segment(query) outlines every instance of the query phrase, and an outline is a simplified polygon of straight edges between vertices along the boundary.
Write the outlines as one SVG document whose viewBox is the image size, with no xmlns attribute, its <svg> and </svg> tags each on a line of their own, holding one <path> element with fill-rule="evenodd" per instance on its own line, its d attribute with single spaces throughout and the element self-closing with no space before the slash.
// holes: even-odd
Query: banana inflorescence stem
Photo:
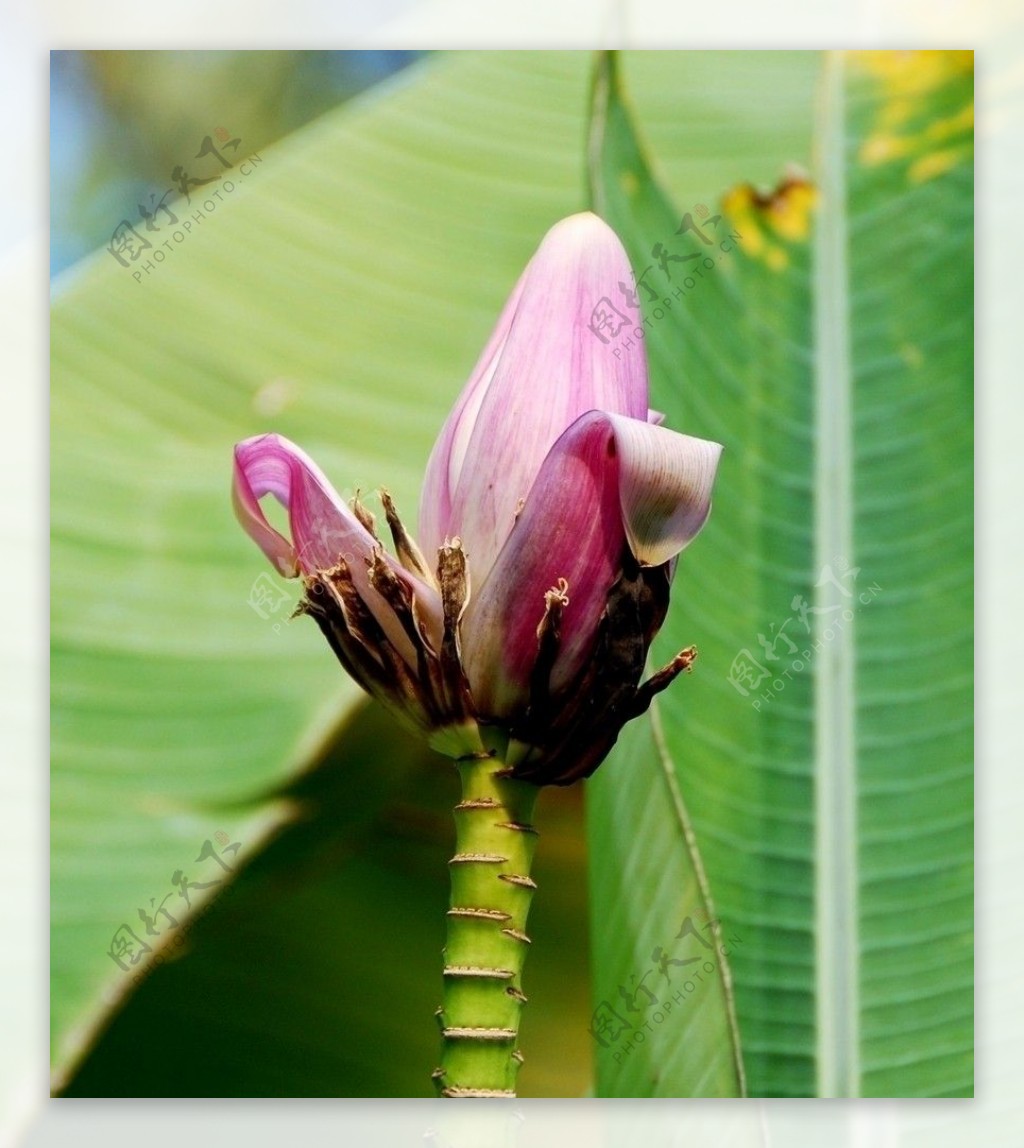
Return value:
<svg viewBox="0 0 1024 1148">
<path fill-rule="evenodd" d="M 457 761 L 462 783 L 462 799 L 455 808 L 456 851 L 450 862 L 451 895 L 444 955 L 444 1003 L 437 1012 L 442 1032 L 441 1064 L 432 1075 L 441 1097 L 514 1097 L 516 1077 L 523 1058 L 517 1048 L 520 1017 L 525 998 L 520 979 L 530 941 L 524 929 L 535 886 L 529 874 L 537 837 L 531 820 L 538 789 L 534 784 L 509 778 L 505 766 L 497 757 L 480 755 Z"/>
</svg>

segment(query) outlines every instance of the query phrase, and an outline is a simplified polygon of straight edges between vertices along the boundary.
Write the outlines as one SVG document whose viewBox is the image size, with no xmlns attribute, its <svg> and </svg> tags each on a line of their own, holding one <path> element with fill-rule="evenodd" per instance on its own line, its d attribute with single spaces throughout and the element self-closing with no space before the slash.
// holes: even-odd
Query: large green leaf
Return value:
<svg viewBox="0 0 1024 1148">
<path fill-rule="evenodd" d="M 610 71 L 595 103 L 593 170 L 596 205 L 624 237 L 641 275 L 657 242 L 676 252 L 708 254 L 703 278 L 670 264 L 647 275 L 659 298 L 644 302 L 655 404 L 677 428 L 726 444 L 711 524 L 679 566 L 673 611 L 656 648 L 663 658 L 691 641 L 701 649 L 696 673 L 667 693 L 661 707 L 665 755 L 691 813 L 720 918 L 743 939 L 730 955 L 749 1090 L 759 1095 L 969 1095 L 972 1089 L 971 582 L 971 77 L 969 53 L 883 53 L 832 60 L 823 85 L 817 139 L 817 191 L 792 176 L 769 197 L 744 184 L 750 174 L 737 159 L 717 225 L 689 200 L 674 206 L 652 179 Z M 616 829 L 651 803 L 624 780 L 638 757 L 629 745 L 597 778 L 591 812 L 593 847 L 608 852 L 604 873 L 634 866 L 653 834 L 632 838 Z M 624 941 L 603 945 L 595 939 L 595 998 L 605 996 L 626 972 Z M 604 1093 L 640 1086 L 599 1051 L 598 1082 Z M 678 227 L 687 210 L 712 243 Z M 633 962 L 646 960 L 647 930 L 634 937 Z M 700 198 L 713 205 L 725 188 L 708 183 Z M 662 821 L 677 817 L 666 801 Z"/>
</svg>

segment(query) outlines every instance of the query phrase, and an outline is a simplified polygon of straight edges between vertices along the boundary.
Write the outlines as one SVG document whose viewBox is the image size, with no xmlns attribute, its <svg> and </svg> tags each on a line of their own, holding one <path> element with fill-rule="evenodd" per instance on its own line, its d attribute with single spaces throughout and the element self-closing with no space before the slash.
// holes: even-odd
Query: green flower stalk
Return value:
<svg viewBox="0 0 1024 1148">
<path fill-rule="evenodd" d="M 531 818 L 538 787 L 508 776 L 502 762 L 486 753 L 458 761 L 464 796 L 455 808 L 456 850 L 450 861 L 451 891 L 444 970 L 444 1004 L 438 1012 L 443 1042 L 441 1065 L 433 1074 L 442 1096 L 514 1096 L 516 1077 L 522 1057 L 517 1047 L 520 1013 L 527 998 L 520 982 L 530 939 L 525 930 L 535 885 L 529 873 L 537 837 Z"/>
<path fill-rule="evenodd" d="M 282 574 L 304 579 L 303 611 L 315 619 L 344 668 L 373 696 L 457 763 L 464 792 L 455 810 L 456 848 L 449 864 L 452 887 L 444 961 L 441 1062 L 433 1077 L 442 1096 L 513 1096 L 521 1055 L 517 1047 L 529 908 L 535 886 L 529 872 L 536 840 L 532 813 L 538 786 L 571 783 L 594 772 L 623 727 L 694 660 L 690 648 L 642 682 L 648 650 L 664 619 L 677 556 L 706 522 L 721 446 L 668 430 L 648 407 L 647 364 L 641 330 L 626 336 L 613 298 L 630 297 L 631 268 L 616 235 L 592 213 L 564 219 L 549 232 L 518 283 L 472 376 L 442 429 L 427 465 L 416 542 L 386 492 L 380 492 L 394 553 L 388 552 L 377 534 L 375 517 L 357 500 L 346 506 L 313 461 L 290 441 L 270 433 L 236 446 L 233 497 L 238 519 Z M 271 527 L 258 501 L 270 493 L 289 511 L 290 539 Z"/>
</svg>

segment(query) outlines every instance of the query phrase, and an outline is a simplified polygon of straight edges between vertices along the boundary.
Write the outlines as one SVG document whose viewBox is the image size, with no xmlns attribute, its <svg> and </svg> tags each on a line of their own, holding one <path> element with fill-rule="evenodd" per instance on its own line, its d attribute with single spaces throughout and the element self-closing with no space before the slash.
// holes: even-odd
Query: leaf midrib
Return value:
<svg viewBox="0 0 1024 1148">
<path fill-rule="evenodd" d="M 815 877 L 817 1054 L 818 1096 L 823 1097 L 856 1097 L 860 1090 L 857 874 L 857 781 L 854 741 L 854 619 L 844 623 L 830 640 L 826 635 L 834 624 L 831 607 L 844 604 L 837 588 L 827 581 L 815 594 L 815 616 L 815 798 L 816 812 Z M 821 571 L 843 557 L 853 566 L 850 331 L 845 172 L 844 64 L 840 52 L 829 52 L 825 59 L 817 138 L 820 199 L 814 249 L 816 440 L 815 461 L 815 570 Z"/>
</svg>

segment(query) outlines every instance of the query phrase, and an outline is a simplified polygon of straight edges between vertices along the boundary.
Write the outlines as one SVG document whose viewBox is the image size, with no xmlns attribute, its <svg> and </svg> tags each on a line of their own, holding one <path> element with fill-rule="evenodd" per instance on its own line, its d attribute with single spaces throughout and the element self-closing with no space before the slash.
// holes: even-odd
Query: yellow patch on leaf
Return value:
<svg viewBox="0 0 1024 1148">
<path fill-rule="evenodd" d="M 912 105 L 921 97 L 943 86 L 951 80 L 974 71 L 974 51 L 920 50 L 859 50 L 846 53 L 847 58 L 853 66 L 877 78 L 885 85 L 889 99 L 894 102 L 909 98 Z"/>
<path fill-rule="evenodd" d="M 800 176 L 788 176 L 770 193 L 762 193 L 749 184 L 738 185 L 727 192 L 722 202 L 722 209 L 740 235 L 740 246 L 750 257 L 762 260 L 772 271 L 783 271 L 789 264 L 789 254 L 779 240 L 791 243 L 806 241 L 810 234 L 811 216 L 817 202 L 818 193 L 813 184 Z"/>
<path fill-rule="evenodd" d="M 950 170 L 969 155 L 969 148 L 960 147 L 947 149 L 929 153 L 922 156 L 913 163 L 908 171 L 908 178 L 913 183 L 921 183 L 941 175 Z"/>
<path fill-rule="evenodd" d="M 630 170 L 623 170 L 619 176 L 620 186 L 627 197 L 631 198 L 635 196 L 639 190 L 640 185 L 636 174 Z"/>
<path fill-rule="evenodd" d="M 909 159 L 908 180 L 919 182 L 945 173 L 970 154 L 974 125 L 973 97 L 952 114 L 936 114 L 944 99 L 948 108 L 950 94 L 942 89 L 961 82 L 973 73 L 974 55 L 972 51 L 854 51 L 846 54 L 852 68 L 876 79 L 881 87 L 879 106 L 872 131 L 862 143 L 859 153 L 860 162 L 868 166 Z"/>
</svg>

